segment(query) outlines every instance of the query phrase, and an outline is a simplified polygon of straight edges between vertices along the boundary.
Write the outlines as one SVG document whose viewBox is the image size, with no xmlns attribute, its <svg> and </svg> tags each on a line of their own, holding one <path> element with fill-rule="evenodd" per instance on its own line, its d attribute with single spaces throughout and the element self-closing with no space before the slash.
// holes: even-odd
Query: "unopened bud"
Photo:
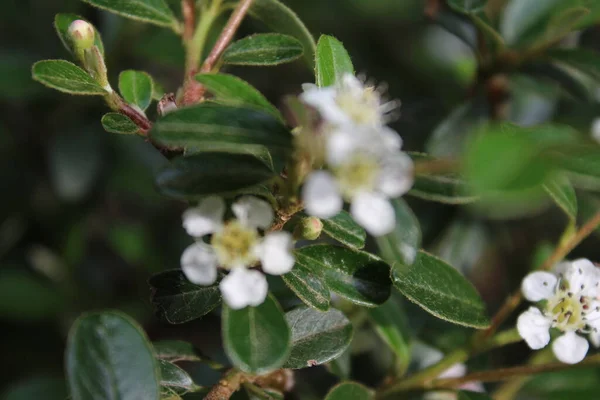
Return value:
<svg viewBox="0 0 600 400">
<path fill-rule="evenodd" d="M 161 117 L 177 109 L 176 99 L 174 93 L 166 93 L 157 104 L 157 112 Z"/>
<path fill-rule="evenodd" d="M 319 218 L 313 217 L 306 217 L 301 219 L 295 227 L 293 235 L 295 239 L 300 240 L 302 239 L 307 240 L 315 240 L 319 237 L 321 233 L 323 228 L 323 224 Z"/>
<path fill-rule="evenodd" d="M 83 51 L 90 48 L 94 45 L 95 39 L 95 31 L 93 26 L 89 23 L 83 20 L 76 20 L 71 23 L 68 29 L 68 33 L 71 39 L 73 45 L 77 51 Z"/>
</svg>

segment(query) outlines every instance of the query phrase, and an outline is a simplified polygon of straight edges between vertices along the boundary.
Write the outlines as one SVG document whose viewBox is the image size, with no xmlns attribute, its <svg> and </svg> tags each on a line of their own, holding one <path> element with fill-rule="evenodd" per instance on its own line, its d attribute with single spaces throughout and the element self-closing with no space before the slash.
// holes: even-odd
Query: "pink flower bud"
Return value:
<svg viewBox="0 0 600 400">
<path fill-rule="evenodd" d="M 69 27 L 68 32 L 69 35 L 75 48 L 81 51 L 91 48 L 94 44 L 95 38 L 95 31 L 93 26 L 89 23 L 85 21 L 81 20 L 74 20 Z"/>
</svg>

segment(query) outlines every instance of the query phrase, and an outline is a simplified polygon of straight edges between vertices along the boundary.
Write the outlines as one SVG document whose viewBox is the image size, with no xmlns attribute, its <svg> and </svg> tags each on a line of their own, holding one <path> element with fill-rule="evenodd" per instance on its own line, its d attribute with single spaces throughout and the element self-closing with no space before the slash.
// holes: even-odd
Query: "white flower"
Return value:
<svg viewBox="0 0 600 400">
<path fill-rule="evenodd" d="M 326 143 L 326 158 L 328 169 L 314 172 L 307 177 L 303 188 L 302 197 L 308 214 L 322 218 L 331 218 L 342 210 L 344 200 L 351 202 L 350 211 L 354 219 L 372 235 L 379 236 L 392 232 L 395 225 L 395 213 L 389 199 L 400 196 L 409 190 L 413 181 L 413 166 L 411 158 L 393 147 L 390 150 L 390 141 L 371 133 L 372 130 L 352 132 L 338 130 L 328 137 Z"/>
<path fill-rule="evenodd" d="M 557 265 L 555 269 L 556 274 L 542 271 L 533 272 L 526 276 L 522 283 L 522 291 L 525 298 L 533 302 L 546 301 L 541 308 L 531 307 L 520 315 L 517 321 L 517 328 L 521 336 L 532 349 L 536 350 L 545 347 L 550 341 L 550 329 L 555 328 L 564 333 L 552 343 L 552 348 L 555 355 L 561 362 L 572 364 L 580 362 L 585 356 L 589 347 L 588 341 L 576 333 L 589 334 L 589 339 L 596 347 L 600 342 L 600 305 L 599 294 L 600 272 L 588 259 L 579 259 L 569 263 L 564 262 Z"/>
<path fill-rule="evenodd" d="M 217 279 L 217 267 L 231 271 L 219 284 L 225 302 L 233 309 L 259 305 L 265 300 L 268 291 L 266 278 L 260 271 L 248 269 L 260 263 L 264 272 L 274 275 L 280 275 L 289 272 L 294 264 L 292 236 L 286 232 L 272 232 L 261 237 L 257 229 L 266 229 L 271 225 L 274 216 L 271 206 L 263 200 L 250 196 L 243 196 L 231 206 L 236 218 L 223 223 L 225 203 L 220 197 L 212 196 L 204 199 L 197 207 L 186 210 L 183 215 L 183 225 L 187 232 L 199 240 L 184 251 L 181 257 L 182 271 L 191 282 L 201 285 L 212 285 Z M 202 242 L 202 236 L 212 234 L 209 244 Z"/>
</svg>

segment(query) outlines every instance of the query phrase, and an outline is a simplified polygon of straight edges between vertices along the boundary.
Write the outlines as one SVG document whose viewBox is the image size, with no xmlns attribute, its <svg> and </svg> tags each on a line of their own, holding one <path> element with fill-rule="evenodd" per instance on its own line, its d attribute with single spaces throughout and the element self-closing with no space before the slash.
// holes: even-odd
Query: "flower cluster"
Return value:
<svg viewBox="0 0 600 400">
<path fill-rule="evenodd" d="M 347 74 L 338 85 L 322 88 L 307 84 L 300 98 L 305 104 L 316 109 L 322 119 L 317 132 L 301 132 L 301 143 L 311 142 L 312 147 L 306 146 L 310 151 L 323 154 L 321 162 L 328 168 L 312 172 L 307 178 L 304 185 L 302 196 L 308 214 L 322 218 L 333 217 L 342 210 L 344 200 L 351 202 L 350 211 L 354 219 L 372 235 L 379 236 L 390 232 L 395 227 L 395 213 L 388 199 L 400 196 L 409 190 L 413 181 L 413 164 L 409 156 L 400 151 L 402 142 L 397 133 L 385 125 L 388 115 L 397 105 L 393 102 L 383 103 L 379 94 L 373 87 L 365 87 L 355 76 Z M 321 150 L 313 148 L 315 143 L 323 145 Z"/>
<path fill-rule="evenodd" d="M 580 362 L 585 356 L 589 348 L 588 340 L 579 334 L 585 334 L 597 348 L 600 344 L 600 291 L 599 287 L 600 279 L 600 272 L 588 259 L 579 259 L 572 262 L 564 262 L 557 265 L 554 273 L 542 271 L 533 272 L 524 278 L 522 285 L 522 291 L 525 298 L 533 302 L 540 302 L 539 307 L 531 307 L 520 315 L 517 322 L 517 328 L 521 336 L 533 350 L 540 349 L 546 346 L 550 341 L 550 329 L 555 328 L 563 334 L 553 341 L 552 348 L 555 355 L 561 362 L 572 364 Z"/>
<path fill-rule="evenodd" d="M 188 247 L 181 256 L 182 271 L 191 282 L 201 285 L 210 285 L 216 282 L 218 277 L 218 268 L 230 271 L 219 284 L 224 300 L 232 309 L 240 309 L 249 306 L 257 306 L 263 303 L 267 295 L 268 287 L 265 275 L 253 267 L 260 266 L 263 272 L 274 275 L 280 275 L 289 272 L 294 264 L 292 236 L 286 232 L 271 232 L 261 236 L 259 229 L 264 230 L 272 224 L 274 216 L 272 208 L 267 202 L 251 196 L 244 196 L 234 203 L 231 208 L 235 218 L 222 222 L 226 210 L 225 201 L 221 197 L 212 196 L 204 199 L 197 207 L 186 210 L 183 215 L 183 225 L 189 235 L 195 238 L 196 242 Z M 202 240 L 206 235 L 211 235 L 208 243 Z"/>
</svg>

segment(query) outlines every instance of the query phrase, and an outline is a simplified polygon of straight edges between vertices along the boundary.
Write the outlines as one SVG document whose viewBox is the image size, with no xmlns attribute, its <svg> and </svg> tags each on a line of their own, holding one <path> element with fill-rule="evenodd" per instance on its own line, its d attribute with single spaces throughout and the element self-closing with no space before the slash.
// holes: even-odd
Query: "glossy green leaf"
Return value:
<svg viewBox="0 0 600 400">
<path fill-rule="evenodd" d="M 108 93 L 85 71 L 74 64 L 64 60 L 43 60 L 34 64 L 32 68 L 32 73 L 33 79 L 51 88 L 67 93 L 78 95 L 104 95 Z"/>
<path fill-rule="evenodd" d="M 177 31 L 179 28 L 179 23 L 173 13 L 164 0 L 82 0 L 89 4 L 112 12 L 125 17 L 171 28 Z"/>
<path fill-rule="evenodd" d="M 375 399 L 375 395 L 374 391 L 358 383 L 352 382 L 345 382 L 339 384 L 332 388 L 326 396 L 324 400 L 371 400 Z"/>
<path fill-rule="evenodd" d="M 185 148 L 190 147 L 201 148 L 209 146 L 215 147 L 237 145 L 242 148 L 246 145 L 265 145 L 270 151 L 287 154 L 291 150 L 292 144 L 292 135 L 275 116 L 253 109 L 206 103 L 200 105 L 178 109 L 168 114 L 156 123 L 150 134 L 154 141 L 161 145 L 174 148 Z"/>
<path fill-rule="evenodd" d="M 550 50 L 547 54 L 550 59 L 561 64 L 566 65 L 579 71 L 593 78 L 595 81 L 600 83 L 600 55 L 597 51 L 581 48 L 575 48 L 571 49 L 556 49 Z"/>
<path fill-rule="evenodd" d="M 249 10 L 249 15 L 252 17 L 262 21 L 268 28 L 275 32 L 292 36 L 299 40 L 303 46 L 304 58 L 309 67 L 313 68 L 316 47 L 314 39 L 310 32 L 294 12 L 284 4 L 277 0 L 254 0 Z"/>
<path fill-rule="evenodd" d="M 110 399 L 133 400 L 143 399 L 158 400 L 160 394 L 159 389 L 160 371 L 151 346 L 142 330 L 134 320 L 119 312 L 110 311 L 106 312 L 86 314 L 76 320 L 70 330 L 66 353 L 66 368 L 71 397 L 74 400 L 106 400 Z"/>
<path fill-rule="evenodd" d="M 289 273 L 283 275 L 282 278 L 286 285 L 306 304 L 320 311 L 326 311 L 329 309 L 330 301 L 330 293 L 328 288 L 324 282 L 309 269 L 297 263 Z"/>
<path fill-rule="evenodd" d="M 393 295 L 384 304 L 376 308 L 370 309 L 368 311 L 376 332 L 393 352 L 395 357 L 395 370 L 396 376 L 401 376 L 406 372 L 411 360 L 411 352 L 410 348 L 411 336 L 408 324 L 408 317 L 405 312 L 400 301 Z"/>
<path fill-rule="evenodd" d="M 457 218 L 439 235 L 439 239 L 436 242 L 433 253 L 461 272 L 468 274 L 478 263 L 485 255 L 491 245 L 492 239 L 486 225 L 478 221 L 464 218 Z"/>
<path fill-rule="evenodd" d="M 477 13 L 483 10 L 487 4 L 487 0 L 448 0 L 448 5 L 456 11 L 469 14 L 473 13 Z"/>
<path fill-rule="evenodd" d="M 224 63 L 236 65 L 267 66 L 271 66 L 291 62 L 302 56 L 303 52 L 303 45 L 298 40 L 291 36 L 274 33 L 268 34 L 258 34 L 249 36 L 232 43 L 228 47 L 223 54 L 222 59 Z"/>
<path fill-rule="evenodd" d="M 456 173 L 448 173 L 444 174 L 415 174 L 414 183 L 412 188 L 407 194 L 426 200 L 450 204 L 467 204 L 477 201 L 478 197 L 469 192 L 467 184 L 464 178 L 460 175 Z M 435 160 L 435 158 L 423 153 L 408 153 L 415 160 Z"/>
<path fill-rule="evenodd" d="M 176 340 L 163 340 L 153 343 L 154 350 L 157 358 L 171 362 L 188 361 L 203 361 L 206 357 L 198 351 L 192 344 L 184 341 Z"/>
<path fill-rule="evenodd" d="M 486 307 L 473 285 L 467 280 L 455 269 L 440 259 L 420 250 L 413 265 L 409 266 L 398 264 L 393 266 L 392 279 L 395 287 L 407 298 L 438 318 L 461 325 L 482 329 L 489 326 L 489 319 L 486 314 Z"/>
<path fill-rule="evenodd" d="M 364 247 L 366 238 L 366 232 L 361 226 L 357 224 L 349 213 L 345 211 L 342 211 L 332 218 L 322 220 L 323 225 L 323 229 L 322 231 L 330 237 L 345 245 L 356 249 L 360 249 Z"/>
<path fill-rule="evenodd" d="M 186 199 L 191 199 L 210 194 L 223 194 L 254 186 L 272 178 L 276 175 L 264 162 L 251 155 L 243 154 L 211 153 L 200 153 L 190 156 L 177 158 L 157 175 L 156 184 L 160 192 L 171 197 Z"/>
<path fill-rule="evenodd" d="M 480 392 L 466 391 L 458 391 L 457 394 L 458 395 L 457 400 L 492 400 L 492 397 L 485 393 Z"/>
<path fill-rule="evenodd" d="M 161 388 L 160 400 L 182 400 L 182 398 L 177 392 L 177 391 L 172 388 L 163 386 Z"/>
<path fill-rule="evenodd" d="M 201 389 L 201 387 L 195 384 L 188 373 L 176 365 L 171 362 L 163 360 L 158 360 L 161 375 L 160 386 L 170 388 L 178 394 L 182 394 L 193 391 L 197 391 Z"/>
<path fill-rule="evenodd" d="M 322 35 L 317 44 L 315 64 L 316 62 L 315 73 L 317 86 L 322 87 L 330 86 L 335 84 L 346 74 L 350 74 L 354 75 L 354 68 L 350 57 L 348 53 L 341 42 L 332 36 Z"/>
<path fill-rule="evenodd" d="M 119 90 L 124 99 L 129 103 L 136 106 L 142 110 L 146 110 L 152 101 L 153 89 L 153 81 L 149 74 L 142 71 L 126 70 L 119 75 Z"/>
<path fill-rule="evenodd" d="M 86 19 L 82 17 L 75 14 L 60 13 L 55 16 L 54 25 L 56 31 L 61 41 L 65 47 L 69 52 L 73 53 L 73 49 L 72 47 L 71 40 L 68 34 L 68 30 L 72 22 L 76 20 L 83 20 L 89 23 Z M 95 34 L 95 38 L 94 42 L 100 51 L 101 54 L 104 54 L 104 47 L 101 36 L 94 26 Z"/>
<path fill-rule="evenodd" d="M 500 22 L 500 31 L 508 45 L 513 46 L 524 42 L 528 35 L 533 31 L 539 35 L 544 31 L 539 29 L 539 24 L 549 17 L 553 10 L 562 0 L 510 0 L 506 6 Z M 538 32 L 535 31 L 537 27 Z"/>
<path fill-rule="evenodd" d="M 560 207 L 571 220 L 575 221 L 577 217 L 577 199 L 575 191 L 573 187 L 567 178 L 559 176 L 548 180 L 544 185 L 544 189 L 552 199 L 558 207 Z"/>
<path fill-rule="evenodd" d="M 286 368 L 299 369 L 319 365 L 330 361 L 341 355 L 349 346 L 352 338 L 353 330 L 352 325 L 342 312 L 335 309 L 323 312 L 307 307 L 301 307 L 288 312 L 285 316 L 288 324 L 291 328 L 291 351 L 288 359 L 282 367 Z"/>
<path fill-rule="evenodd" d="M 271 389 L 262 388 L 252 384 L 247 383 L 243 385 L 248 395 L 249 400 L 284 400 L 284 394 L 278 391 Z"/>
<path fill-rule="evenodd" d="M 130 119 L 126 116 L 122 114 L 118 113 L 107 113 L 102 117 L 101 122 L 103 127 L 106 131 L 110 133 L 123 134 L 138 134 L 139 130 L 136 124 Z"/>
<path fill-rule="evenodd" d="M 282 366 L 289 354 L 291 337 L 290 330 L 280 306 L 272 296 L 268 296 L 264 303 L 256 307 L 249 306 L 239 310 L 232 310 L 224 303 L 222 314 L 222 333 L 225 352 L 233 365 L 245 372 L 256 374 L 263 374 L 274 370 Z"/>
<path fill-rule="evenodd" d="M 195 78 L 214 96 L 214 100 L 220 103 L 243 106 L 247 106 L 268 112 L 278 117 L 281 117 L 279 111 L 254 87 L 245 81 L 233 75 L 216 73 L 214 74 L 198 74 Z"/>
<path fill-rule="evenodd" d="M 202 286 L 193 284 L 189 282 L 181 270 L 171 270 L 156 274 L 149 279 L 149 284 L 151 288 L 151 301 L 155 309 L 155 312 L 160 319 L 169 323 L 178 324 L 190 321 L 201 317 L 207 314 L 221 303 L 221 294 L 218 286 L 218 282 L 209 286 Z"/>
<path fill-rule="evenodd" d="M 421 232 L 420 225 L 418 220 L 406 202 L 399 198 L 392 201 L 396 217 L 396 225 L 393 231 L 386 235 L 375 238 L 377 245 L 384 260 L 392 265 L 398 262 L 408 265 L 412 264 L 414 261 L 421 242 Z"/>
<path fill-rule="evenodd" d="M 575 31 L 581 22 L 587 17 L 590 12 L 586 7 L 573 7 L 563 10 L 565 11 L 556 11 L 549 20 L 544 31 L 536 42 L 535 45 L 539 47 L 548 47 L 552 46 L 573 31 Z"/>
<path fill-rule="evenodd" d="M 368 253 L 331 245 L 314 245 L 299 249 L 295 252 L 296 264 L 293 271 L 283 276 L 285 281 L 289 283 L 288 275 L 292 274 L 296 278 L 295 285 L 289 285 L 301 299 L 309 298 L 307 305 L 319 308 L 309 300 L 315 297 L 322 299 L 321 292 L 316 290 L 312 280 L 320 281 L 330 291 L 356 304 L 370 307 L 374 307 L 385 302 L 390 295 L 389 266 L 380 259 Z"/>
</svg>

